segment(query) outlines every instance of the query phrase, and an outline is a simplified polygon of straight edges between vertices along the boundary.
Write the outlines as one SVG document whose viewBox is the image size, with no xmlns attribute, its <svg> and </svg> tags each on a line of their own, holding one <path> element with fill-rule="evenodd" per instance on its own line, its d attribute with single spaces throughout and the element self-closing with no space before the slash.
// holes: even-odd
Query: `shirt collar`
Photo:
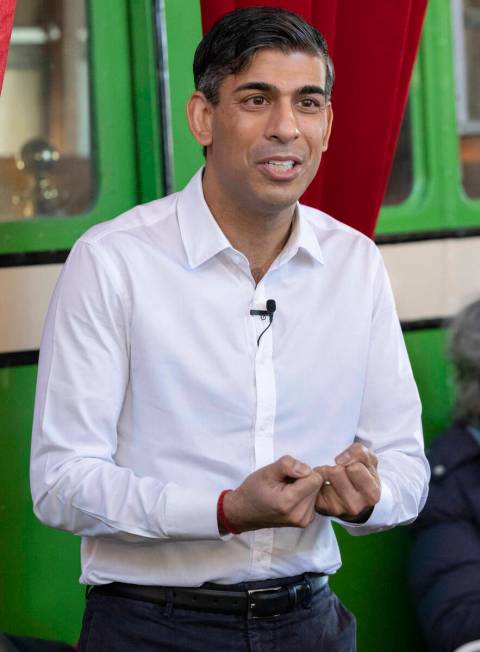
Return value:
<svg viewBox="0 0 480 652">
<path fill-rule="evenodd" d="M 233 248 L 214 218 L 204 198 L 202 183 L 203 168 L 201 168 L 192 178 L 185 188 L 180 192 L 177 207 L 177 214 L 181 236 L 186 253 L 189 266 L 195 268 L 225 249 Z"/>
<path fill-rule="evenodd" d="M 292 257 L 301 249 L 305 251 L 313 258 L 320 263 L 324 265 L 324 259 L 320 245 L 316 234 L 306 215 L 306 208 L 297 202 L 296 212 L 291 235 L 283 251 L 279 257 L 288 259 Z"/>
<path fill-rule="evenodd" d="M 204 198 L 202 183 L 203 167 L 192 178 L 185 188 L 179 194 L 177 209 L 177 214 L 181 235 L 189 266 L 195 268 L 222 251 L 233 247 L 219 226 L 212 214 Z M 320 263 L 325 263 L 318 239 L 306 215 L 305 207 L 298 203 L 291 235 L 284 249 L 277 260 L 279 265 L 286 262 L 296 254 L 300 248 L 304 250 Z"/>
</svg>

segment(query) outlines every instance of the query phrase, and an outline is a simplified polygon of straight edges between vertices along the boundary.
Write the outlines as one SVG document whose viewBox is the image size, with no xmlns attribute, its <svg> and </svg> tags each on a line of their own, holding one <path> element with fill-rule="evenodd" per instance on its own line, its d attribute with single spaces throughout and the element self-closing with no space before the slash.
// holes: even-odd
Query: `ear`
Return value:
<svg viewBox="0 0 480 652">
<path fill-rule="evenodd" d="M 212 104 L 208 101 L 203 93 L 199 91 L 195 91 L 190 98 L 187 104 L 187 115 L 189 127 L 194 137 L 201 146 L 208 147 L 212 142 L 212 121 L 213 109 Z"/>
<path fill-rule="evenodd" d="M 325 130 L 323 141 L 322 151 L 327 151 L 331 132 L 333 120 L 333 109 L 331 104 L 327 104 L 325 111 L 325 117 L 326 121 Z"/>
</svg>

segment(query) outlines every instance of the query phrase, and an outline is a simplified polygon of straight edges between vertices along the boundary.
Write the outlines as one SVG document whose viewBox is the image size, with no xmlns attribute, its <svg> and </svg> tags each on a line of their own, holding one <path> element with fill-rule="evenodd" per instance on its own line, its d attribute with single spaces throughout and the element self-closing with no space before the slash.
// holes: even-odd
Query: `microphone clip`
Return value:
<svg viewBox="0 0 480 652">
<path fill-rule="evenodd" d="M 259 346 L 260 340 L 263 335 L 268 329 L 272 323 L 274 314 L 276 310 L 276 302 L 272 299 L 268 299 L 266 302 L 266 309 L 262 310 L 250 309 L 250 315 L 255 316 L 260 316 L 262 320 L 265 320 L 268 315 L 269 319 L 269 325 L 264 329 L 258 338 L 257 342 L 257 346 Z"/>
</svg>

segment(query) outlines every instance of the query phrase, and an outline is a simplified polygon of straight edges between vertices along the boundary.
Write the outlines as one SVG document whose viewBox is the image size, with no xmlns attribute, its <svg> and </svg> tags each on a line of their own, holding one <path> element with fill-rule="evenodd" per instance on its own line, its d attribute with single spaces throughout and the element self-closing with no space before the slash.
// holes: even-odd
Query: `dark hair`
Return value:
<svg viewBox="0 0 480 652">
<path fill-rule="evenodd" d="M 297 14 L 281 8 L 265 6 L 238 9 L 227 14 L 220 19 L 205 36 L 196 49 L 193 65 L 195 88 L 203 93 L 212 104 L 218 103 L 220 86 L 224 78 L 230 74 L 236 74 L 248 66 L 258 49 L 276 49 L 286 53 L 299 51 L 318 56 L 324 61 L 326 69 L 326 81 L 325 94 L 327 101 L 330 97 L 334 79 L 333 64 L 329 56 L 327 44 L 322 34 Z"/>
<path fill-rule="evenodd" d="M 471 425 L 480 426 L 480 299 L 466 307 L 454 318 L 450 329 L 449 350 L 450 356 L 455 368 L 457 385 L 455 415 L 461 421 Z"/>
</svg>

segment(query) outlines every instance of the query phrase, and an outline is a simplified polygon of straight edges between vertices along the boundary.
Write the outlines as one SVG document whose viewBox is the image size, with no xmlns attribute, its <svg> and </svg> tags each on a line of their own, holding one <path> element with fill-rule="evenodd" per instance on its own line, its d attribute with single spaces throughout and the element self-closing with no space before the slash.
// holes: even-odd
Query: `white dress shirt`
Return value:
<svg viewBox="0 0 480 652">
<path fill-rule="evenodd" d="M 305 572 L 334 573 L 342 563 L 330 519 L 319 515 L 306 529 L 276 528 L 222 537 L 217 526 L 217 498 L 222 489 L 237 487 L 251 472 L 288 454 L 311 465 L 334 464 L 334 457 L 358 438 L 378 453 L 382 496 L 365 525 L 342 524 L 353 534 L 369 533 L 413 520 L 426 499 L 429 471 L 423 452 L 419 400 L 381 256 L 370 239 L 319 211 L 299 204 L 289 242 L 256 287 L 246 257 L 232 247 L 205 204 L 200 170 L 183 191 L 139 207 L 87 231 L 75 245 L 65 265 L 51 301 L 41 345 L 32 446 L 31 480 L 35 514 L 46 524 L 82 535 L 82 582 L 95 584 L 119 581 L 139 584 L 195 586 L 207 581 L 225 583 L 289 576 Z M 257 345 L 257 337 L 269 323 L 249 310 L 265 308 L 267 298 L 276 300 L 274 320 Z"/>
</svg>

